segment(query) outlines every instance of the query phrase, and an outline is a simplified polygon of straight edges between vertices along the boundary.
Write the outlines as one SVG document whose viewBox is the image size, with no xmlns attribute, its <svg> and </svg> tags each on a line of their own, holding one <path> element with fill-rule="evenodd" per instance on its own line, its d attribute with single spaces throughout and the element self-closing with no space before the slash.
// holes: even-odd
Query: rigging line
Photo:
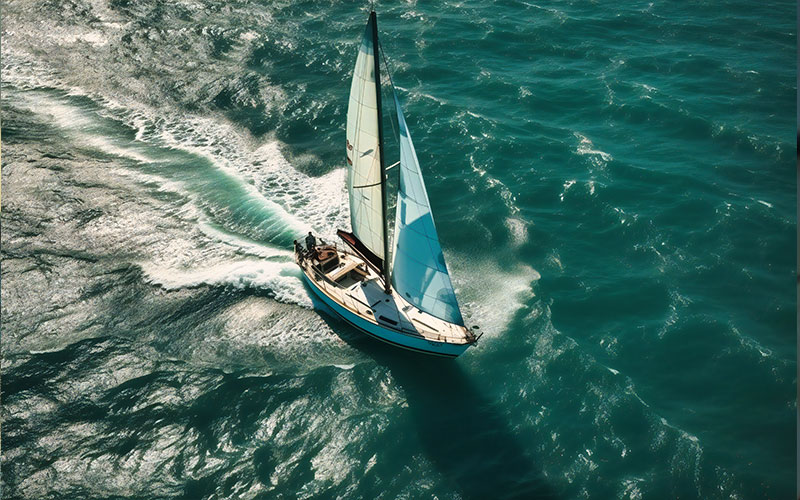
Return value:
<svg viewBox="0 0 800 500">
<path fill-rule="evenodd" d="M 382 47 L 382 45 L 379 40 L 378 44 L 380 49 L 380 53 L 381 55 L 387 70 L 387 74 L 389 77 L 390 83 L 394 92 L 395 89 L 395 86 L 394 86 L 390 69 L 387 60 L 385 56 L 385 52 Z"/>
<path fill-rule="evenodd" d="M 394 95 L 396 95 L 396 91 L 395 87 L 393 83 L 392 75 L 389 67 L 388 62 L 385 56 L 385 52 L 382 47 L 380 40 L 378 42 L 380 53 L 383 60 L 387 75 L 388 75 L 392 89 Z M 394 123 L 390 118 L 390 124 L 392 128 L 394 136 L 399 142 L 399 134 L 397 130 L 395 130 Z M 397 113 L 395 109 L 395 116 Z"/>
</svg>

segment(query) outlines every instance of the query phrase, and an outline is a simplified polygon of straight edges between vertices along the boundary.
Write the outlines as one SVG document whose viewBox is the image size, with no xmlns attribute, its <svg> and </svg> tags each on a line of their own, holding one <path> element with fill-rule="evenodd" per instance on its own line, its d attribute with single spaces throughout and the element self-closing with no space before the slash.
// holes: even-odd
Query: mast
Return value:
<svg viewBox="0 0 800 500">
<path fill-rule="evenodd" d="M 387 294 L 391 294 L 388 231 L 386 173 L 383 147 L 384 143 L 383 138 L 382 113 L 380 78 L 380 66 L 377 24 L 376 12 L 373 9 L 370 13 L 370 18 L 373 27 L 372 36 L 373 54 L 376 91 L 376 98 L 378 117 L 378 133 L 379 157 L 381 180 L 381 190 L 383 218 L 383 235 L 384 257 L 383 269 L 384 289 Z"/>
</svg>

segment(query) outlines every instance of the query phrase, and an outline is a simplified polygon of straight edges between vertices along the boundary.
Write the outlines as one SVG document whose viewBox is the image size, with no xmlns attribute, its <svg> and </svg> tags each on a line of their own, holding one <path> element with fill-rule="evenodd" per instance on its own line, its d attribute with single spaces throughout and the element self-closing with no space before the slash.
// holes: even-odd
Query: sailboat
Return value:
<svg viewBox="0 0 800 500">
<path fill-rule="evenodd" d="M 392 85 L 393 98 L 399 131 L 399 161 L 389 167 L 385 166 L 381 92 L 381 74 L 376 12 L 371 11 L 357 56 L 350 92 L 346 131 L 347 184 L 352 232 L 336 231 L 344 246 L 311 243 L 307 250 L 295 242 L 295 257 L 313 293 L 343 320 L 364 333 L 395 346 L 422 353 L 456 358 L 477 341 L 476 335 L 465 326 L 441 248 L 419 164 L 400 103 Z M 399 165 L 399 181 L 393 238 L 390 249 L 387 198 L 387 170 Z"/>
</svg>

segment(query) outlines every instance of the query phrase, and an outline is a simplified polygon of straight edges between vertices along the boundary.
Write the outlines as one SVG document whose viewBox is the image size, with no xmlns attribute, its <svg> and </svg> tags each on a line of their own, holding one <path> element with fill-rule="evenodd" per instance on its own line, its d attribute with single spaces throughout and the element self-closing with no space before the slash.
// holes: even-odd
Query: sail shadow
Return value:
<svg viewBox="0 0 800 500">
<path fill-rule="evenodd" d="M 483 396 L 464 372 L 457 361 L 409 352 L 368 337 L 348 325 L 317 300 L 313 301 L 325 314 L 321 317 L 342 340 L 371 357 L 381 365 L 387 367 L 406 395 L 409 410 L 419 442 L 427 458 L 447 480 L 451 487 L 466 499 L 558 499 L 556 492 L 547 482 L 540 467 L 520 443 L 520 439 L 510 428 L 497 404 Z"/>
</svg>

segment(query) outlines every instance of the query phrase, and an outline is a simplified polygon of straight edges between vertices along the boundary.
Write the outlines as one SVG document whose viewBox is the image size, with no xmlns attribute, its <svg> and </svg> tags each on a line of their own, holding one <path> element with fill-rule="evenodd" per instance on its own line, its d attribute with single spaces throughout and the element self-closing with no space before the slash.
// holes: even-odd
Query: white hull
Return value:
<svg viewBox="0 0 800 500">
<path fill-rule="evenodd" d="M 298 257 L 297 261 L 304 273 L 304 277 L 315 294 L 340 318 L 364 333 L 395 346 L 422 353 L 455 358 L 476 342 L 475 338 L 465 327 L 446 322 L 420 311 L 401 298 L 396 292 L 388 295 L 384 292 L 382 283 L 377 274 L 367 268 L 361 259 L 355 255 L 337 250 L 341 260 L 341 265 L 325 274 L 320 271 L 318 262 Z M 354 266 L 362 270 L 364 277 L 361 281 L 348 280 L 347 275 Z M 342 281 L 347 280 L 347 286 L 341 286 L 336 280 L 337 276 Z"/>
</svg>

